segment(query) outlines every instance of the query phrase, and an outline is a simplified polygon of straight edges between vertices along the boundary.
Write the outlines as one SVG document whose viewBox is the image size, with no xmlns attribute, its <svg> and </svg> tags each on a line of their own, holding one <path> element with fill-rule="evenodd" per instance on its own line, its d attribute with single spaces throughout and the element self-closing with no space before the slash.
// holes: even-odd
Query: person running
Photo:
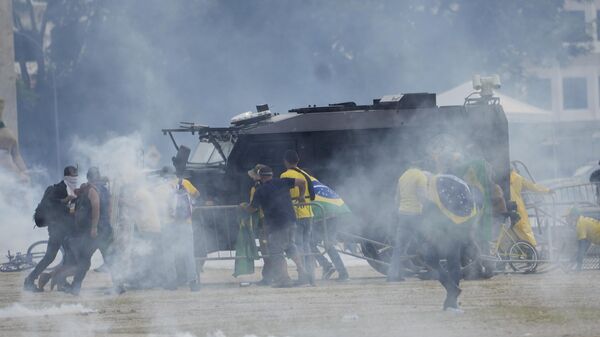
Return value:
<svg viewBox="0 0 600 337">
<path fill-rule="evenodd" d="M 73 295 L 78 296 L 80 292 L 83 281 L 91 265 L 91 259 L 94 253 L 98 249 L 99 237 L 99 227 L 101 215 L 101 197 L 97 187 L 90 181 L 93 171 L 88 171 L 88 182 L 82 185 L 76 191 L 77 197 L 75 207 L 75 230 L 73 235 L 69 237 L 67 243 L 69 248 L 74 255 L 76 266 L 75 272 L 71 286 L 67 286 L 67 291 Z"/>
<path fill-rule="evenodd" d="M 462 277 L 461 268 L 461 255 L 464 247 L 469 244 L 472 221 L 476 214 L 475 203 L 471 192 L 467 184 L 456 176 L 439 174 L 429 178 L 427 196 L 429 201 L 424 208 L 422 225 L 418 228 L 428 247 L 424 257 L 427 265 L 436 271 L 439 281 L 446 290 L 446 298 L 443 304 L 443 311 L 463 312 L 459 309 L 458 298 L 461 292 L 460 281 Z M 446 261 L 445 266 L 440 265 L 442 260 Z"/>
<path fill-rule="evenodd" d="M 78 171 L 76 167 L 72 166 L 67 166 L 64 170 L 64 177 L 62 181 L 47 188 L 42 199 L 35 212 L 34 219 L 38 227 L 47 226 L 49 236 L 47 248 L 44 256 L 28 276 L 24 279 L 24 290 L 29 291 L 38 292 L 43 291 L 43 287 L 39 287 L 35 285 L 35 281 L 42 273 L 54 260 L 61 247 L 65 245 L 66 238 L 71 235 L 74 229 L 73 223 L 74 219 L 73 215 L 74 207 L 75 191 L 78 185 Z"/>
<path fill-rule="evenodd" d="M 402 261 L 402 257 L 409 239 L 414 235 L 415 231 L 420 224 L 423 210 L 423 203 L 426 198 L 427 193 L 428 173 L 414 166 L 404 172 L 398 180 L 396 194 L 396 198 L 398 222 L 396 227 L 393 252 L 387 277 L 387 282 L 398 282 L 404 280 Z"/>
<path fill-rule="evenodd" d="M 311 205 L 305 205 L 315 199 L 314 188 L 309 175 L 304 171 L 298 167 L 300 159 L 296 151 L 288 150 L 284 154 L 283 160 L 286 170 L 280 176 L 280 178 L 286 178 L 299 179 L 304 181 L 307 187 L 302 195 L 299 189 L 295 187 L 290 190 L 290 195 L 294 203 L 294 209 L 296 216 L 296 222 L 294 236 L 294 241 L 298 249 L 298 253 L 303 255 L 304 264 L 309 274 L 309 278 L 305 280 L 300 280 L 303 282 L 314 284 L 314 259 L 311 255 L 311 226 L 314 215 Z"/>
<path fill-rule="evenodd" d="M 288 273 L 284 253 L 295 262 L 298 272 L 299 284 L 308 278 L 303 261 L 293 240 L 296 217 L 289 191 L 296 186 L 299 190 L 299 195 L 304 195 L 306 187 L 306 181 L 302 179 L 283 178 L 274 180 L 272 168 L 263 166 L 258 173 L 262 184 L 256 191 L 250 205 L 240 204 L 241 208 L 252 213 L 260 209 L 263 209 L 267 231 L 269 253 L 275 273 L 273 287 L 289 287 L 293 286 Z"/>
</svg>

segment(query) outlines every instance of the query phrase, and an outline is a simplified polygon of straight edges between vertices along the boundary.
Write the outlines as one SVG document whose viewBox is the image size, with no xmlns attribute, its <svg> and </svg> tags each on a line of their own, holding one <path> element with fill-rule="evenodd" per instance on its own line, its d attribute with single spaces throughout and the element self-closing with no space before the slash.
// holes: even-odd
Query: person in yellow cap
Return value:
<svg viewBox="0 0 600 337">
<path fill-rule="evenodd" d="M 553 191 L 543 186 L 532 182 L 521 176 L 517 170 L 513 168 L 510 175 L 510 191 L 511 201 L 515 202 L 517 206 L 517 212 L 521 219 L 514 225 L 513 229 L 519 238 L 520 239 L 528 242 L 535 247 L 537 244 L 529 219 L 526 206 L 522 194 L 523 191 L 528 191 L 542 193 L 551 193 Z"/>
<path fill-rule="evenodd" d="M 591 244 L 600 245 L 600 220 L 590 216 L 583 215 L 579 209 L 573 207 L 567 217 L 568 223 L 575 223 L 578 247 L 576 257 L 576 270 L 580 271 L 582 270 L 583 260 Z"/>
</svg>

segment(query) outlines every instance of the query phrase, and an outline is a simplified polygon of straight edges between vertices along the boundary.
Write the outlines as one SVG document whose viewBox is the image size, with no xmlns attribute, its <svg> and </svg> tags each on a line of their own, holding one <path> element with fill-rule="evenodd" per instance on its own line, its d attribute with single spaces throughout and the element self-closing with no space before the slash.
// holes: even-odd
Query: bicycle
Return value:
<svg viewBox="0 0 600 337">
<path fill-rule="evenodd" d="M 492 247 L 491 256 L 495 257 L 498 261 L 496 265 L 498 270 L 504 270 L 507 263 L 514 272 L 526 273 L 534 273 L 538 267 L 539 261 L 539 254 L 535 247 L 528 242 L 519 239 L 516 233 L 513 231 L 512 226 L 509 228 L 502 224 L 498 238 Z"/>
<path fill-rule="evenodd" d="M 16 254 L 12 255 L 9 249 L 7 256 L 8 262 L 0 264 L 0 272 L 16 272 L 34 268 L 41 260 L 45 254 L 48 242 L 46 239 L 32 243 L 28 248 L 26 253 L 17 252 Z M 60 256 L 55 257 L 55 262 L 45 269 L 51 271 L 61 264 L 64 257 L 64 252 L 62 246 L 59 252 Z"/>
</svg>

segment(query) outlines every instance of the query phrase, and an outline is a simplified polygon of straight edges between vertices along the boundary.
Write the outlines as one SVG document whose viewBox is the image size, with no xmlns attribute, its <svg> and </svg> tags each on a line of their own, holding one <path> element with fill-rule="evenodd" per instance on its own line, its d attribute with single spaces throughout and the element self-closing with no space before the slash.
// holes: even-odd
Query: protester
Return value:
<svg viewBox="0 0 600 337">
<path fill-rule="evenodd" d="M 312 232 L 311 249 L 322 268 L 322 279 L 329 279 L 337 270 L 338 274 L 337 281 L 343 282 L 349 280 L 349 274 L 336 248 L 337 238 L 337 228 L 339 224 L 351 221 L 352 213 L 344 201 L 334 190 L 320 182 L 314 177 L 310 176 L 314 188 L 315 194 L 314 207 L 312 207 L 314 218 Z M 322 242 L 326 253 L 332 261 L 332 264 L 323 254 L 322 256 L 317 246 Z"/>
<path fill-rule="evenodd" d="M 200 291 L 200 281 L 198 275 L 194 247 L 194 234 L 192 224 L 192 212 L 193 203 L 199 198 L 200 193 L 189 180 L 184 178 L 185 173 L 177 171 L 177 177 L 173 179 L 169 178 L 167 182 L 169 189 L 168 213 L 165 225 L 162 229 L 163 235 L 163 250 L 166 255 L 165 267 L 167 268 L 167 276 L 169 279 L 166 287 L 170 289 L 176 289 L 178 284 L 176 267 L 180 261 L 183 268 L 182 273 L 185 277 L 185 281 L 192 292 Z"/>
<path fill-rule="evenodd" d="M 271 258 L 269 257 L 268 246 L 268 240 L 267 235 L 268 231 L 267 226 L 264 220 L 264 212 L 260 209 L 252 215 L 255 216 L 257 224 L 256 229 L 258 232 L 259 246 L 263 261 L 263 267 L 261 273 L 262 279 L 256 285 L 263 286 L 271 285 L 274 280 L 274 270 Z M 248 175 L 255 182 L 250 191 L 250 204 L 252 204 L 256 190 L 260 187 L 261 181 L 259 173 L 260 169 L 267 167 L 261 164 L 257 164 L 254 168 L 248 171 Z"/>
<path fill-rule="evenodd" d="M 74 232 L 74 199 L 76 198 L 75 191 L 77 187 L 78 171 L 74 166 L 67 166 L 64 170 L 64 177 L 62 181 L 54 185 L 49 186 L 44 193 L 42 200 L 36 209 L 34 219 L 38 227 L 48 227 L 49 238 L 46 253 L 42 259 L 28 276 L 24 279 L 24 290 L 38 292 L 43 290 L 33 283 L 38 277 L 54 260 L 61 247 L 65 245 L 65 239 Z"/>
<path fill-rule="evenodd" d="M 107 210 L 101 211 L 101 197 L 97 187 L 90 181 L 92 171 L 88 171 L 88 182 L 82 185 L 76 192 L 77 196 L 75 208 L 75 230 L 73 235 L 68 238 L 68 245 L 74 254 L 76 265 L 76 269 L 73 281 L 68 292 L 74 295 L 79 295 L 83 281 L 91 265 L 91 259 L 94 253 L 98 248 L 98 242 L 104 239 L 99 239 L 99 227 L 105 227 L 100 224 L 101 213 Z M 106 231 L 102 230 L 101 235 L 106 235 Z"/>
<path fill-rule="evenodd" d="M 473 224 L 471 220 L 477 214 L 473 197 L 467 184 L 457 177 L 450 175 L 434 175 L 428 181 L 428 199 L 430 200 L 424 208 L 422 225 L 418 227 L 420 233 L 425 239 L 429 247 L 425 255 L 425 262 L 436 271 L 440 282 L 446 290 L 446 298 L 443 304 L 443 310 L 460 312 L 458 298 L 462 291 L 460 287 L 461 274 L 461 254 L 465 245 L 468 245 L 471 239 L 470 235 Z M 446 260 L 445 267 L 440 264 L 441 260 Z"/>
<path fill-rule="evenodd" d="M 595 218 L 586 214 L 585 216 L 578 208 L 572 208 L 567 216 L 567 221 L 570 223 L 575 225 L 577 237 L 577 252 L 575 258 L 577 271 L 581 271 L 583 266 L 583 261 L 591 244 L 600 245 L 600 219 Z"/>
<path fill-rule="evenodd" d="M 533 183 L 520 175 L 516 169 L 513 169 L 510 174 L 510 187 L 511 201 L 514 201 L 517 205 L 517 212 L 521 218 L 513 227 L 514 231 L 520 239 L 526 241 L 535 247 L 537 244 L 531 225 L 524 200 L 523 201 L 522 191 L 527 191 L 543 193 L 551 193 L 553 191 L 541 185 Z"/>
<path fill-rule="evenodd" d="M 406 245 L 415 232 L 422 220 L 423 204 L 427 195 L 427 191 L 428 173 L 414 166 L 404 172 L 398 180 L 396 192 L 396 201 L 398 216 L 398 220 L 395 230 L 394 247 L 387 278 L 388 282 L 404 281 L 402 257 L 405 253 Z"/>
<path fill-rule="evenodd" d="M 305 256 L 303 260 L 309 276 L 307 280 L 302 279 L 301 282 L 314 284 L 314 259 L 310 254 L 312 250 L 310 241 L 311 239 L 311 226 L 314 214 L 310 205 L 305 205 L 315 199 L 314 188 L 309 175 L 304 171 L 298 167 L 300 159 L 296 151 L 288 150 L 284 153 L 284 163 L 286 170 L 280 176 L 280 178 L 286 178 L 299 179 L 304 181 L 307 187 L 302 195 L 297 187 L 290 189 L 290 195 L 294 203 L 294 209 L 296 216 L 296 223 L 295 227 L 294 240 L 299 253 Z"/>
<path fill-rule="evenodd" d="M 289 178 L 273 179 L 273 170 L 269 167 L 264 167 L 258 171 L 261 181 L 261 186 L 256 190 L 251 205 L 242 204 L 239 206 L 249 212 L 255 212 L 259 209 L 263 210 L 268 231 L 269 254 L 272 262 L 275 276 L 273 287 L 289 287 L 293 286 L 287 272 L 287 265 L 283 254 L 285 252 L 287 256 L 293 260 L 297 267 L 300 284 L 309 277 L 304 267 L 303 260 L 300 256 L 293 240 L 294 230 L 294 225 L 296 218 L 290 194 L 291 189 L 297 187 L 301 196 L 305 195 L 306 183 L 305 179 L 295 179 Z"/>
</svg>

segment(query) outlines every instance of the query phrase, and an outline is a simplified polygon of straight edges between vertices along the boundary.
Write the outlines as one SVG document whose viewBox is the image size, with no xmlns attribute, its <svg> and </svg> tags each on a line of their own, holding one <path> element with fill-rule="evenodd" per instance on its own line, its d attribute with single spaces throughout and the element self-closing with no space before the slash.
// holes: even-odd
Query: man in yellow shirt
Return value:
<svg viewBox="0 0 600 337">
<path fill-rule="evenodd" d="M 387 277 L 387 282 L 396 282 L 403 281 L 402 258 L 406 244 L 413 234 L 415 229 L 420 225 L 423 208 L 423 201 L 426 199 L 428 178 L 426 172 L 415 167 L 411 167 L 402 174 L 398 180 L 395 200 L 396 199 L 398 219 L 395 234 L 393 254 L 391 259 Z"/>
<path fill-rule="evenodd" d="M 294 234 L 294 241 L 300 254 L 304 254 L 304 264 L 310 280 L 298 280 L 302 283 L 309 283 L 314 284 L 314 259 L 308 255 L 311 251 L 310 245 L 311 233 L 311 225 L 314 214 L 310 205 L 299 205 L 305 203 L 310 203 L 314 198 L 314 188 L 309 175 L 298 167 L 299 157 L 295 150 L 287 150 L 284 154 L 284 163 L 286 170 L 280 176 L 280 178 L 286 178 L 299 179 L 305 181 L 307 187 L 301 196 L 298 186 L 290 189 L 290 195 L 294 203 L 294 209 L 296 216 L 296 222 Z"/>
</svg>

